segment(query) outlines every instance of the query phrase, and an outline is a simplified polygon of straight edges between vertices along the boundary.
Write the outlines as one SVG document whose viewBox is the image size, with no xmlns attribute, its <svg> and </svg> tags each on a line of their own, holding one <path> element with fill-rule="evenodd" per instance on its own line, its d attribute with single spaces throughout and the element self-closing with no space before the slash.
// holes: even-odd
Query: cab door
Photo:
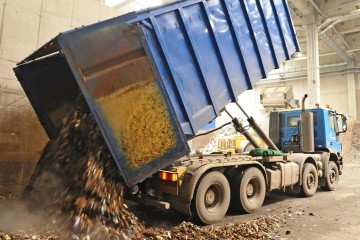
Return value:
<svg viewBox="0 0 360 240">
<path fill-rule="evenodd" d="M 333 149 L 338 153 L 340 153 L 342 148 L 342 147 L 339 136 L 339 131 L 337 119 L 337 116 L 335 112 L 329 111 L 328 114 L 328 126 L 330 126 L 326 129 L 327 143 L 327 147 Z"/>
</svg>

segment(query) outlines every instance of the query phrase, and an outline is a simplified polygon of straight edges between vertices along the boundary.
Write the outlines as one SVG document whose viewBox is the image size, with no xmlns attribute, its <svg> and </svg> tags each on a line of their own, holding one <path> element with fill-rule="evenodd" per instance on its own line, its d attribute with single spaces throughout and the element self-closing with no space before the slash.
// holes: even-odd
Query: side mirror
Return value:
<svg viewBox="0 0 360 240">
<path fill-rule="evenodd" d="M 338 124 L 342 126 L 340 127 L 339 128 L 339 132 L 337 133 L 345 133 L 347 130 L 347 119 L 345 115 L 341 114 L 336 114 L 339 116 L 341 116 L 341 122 L 340 120 L 337 116 L 338 122 Z M 341 132 L 340 130 L 341 128 Z"/>
<path fill-rule="evenodd" d="M 346 116 L 342 115 L 341 117 L 342 121 L 342 131 L 344 134 L 347 130 L 347 120 Z"/>
</svg>

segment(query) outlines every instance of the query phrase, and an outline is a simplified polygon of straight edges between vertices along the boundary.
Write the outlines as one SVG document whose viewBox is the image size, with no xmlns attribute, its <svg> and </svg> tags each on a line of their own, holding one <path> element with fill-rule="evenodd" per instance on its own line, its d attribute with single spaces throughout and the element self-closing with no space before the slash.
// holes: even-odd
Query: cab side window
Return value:
<svg viewBox="0 0 360 240">
<path fill-rule="evenodd" d="M 287 120 L 288 124 L 288 127 L 295 127 L 297 126 L 299 121 L 300 121 L 300 117 L 298 116 L 289 116 Z"/>
<path fill-rule="evenodd" d="M 336 132 L 337 131 L 336 124 L 336 115 L 332 114 L 330 114 L 328 115 L 329 123 L 330 128 Z"/>
</svg>

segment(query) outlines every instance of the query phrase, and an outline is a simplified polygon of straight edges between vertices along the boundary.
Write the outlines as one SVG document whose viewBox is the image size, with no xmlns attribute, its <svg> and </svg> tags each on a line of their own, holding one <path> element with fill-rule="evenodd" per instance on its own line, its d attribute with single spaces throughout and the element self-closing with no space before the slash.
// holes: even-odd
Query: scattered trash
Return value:
<svg viewBox="0 0 360 240">
<path fill-rule="evenodd" d="M 8 193 L 0 192 L 0 202 L 6 200 L 15 200 L 15 196 L 10 193 Z"/>
</svg>

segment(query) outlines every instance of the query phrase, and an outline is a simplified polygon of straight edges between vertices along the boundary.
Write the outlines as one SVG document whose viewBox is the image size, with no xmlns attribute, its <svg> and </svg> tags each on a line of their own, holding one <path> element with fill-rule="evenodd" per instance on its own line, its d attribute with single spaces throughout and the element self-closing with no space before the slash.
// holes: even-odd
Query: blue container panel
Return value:
<svg viewBox="0 0 360 240">
<path fill-rule="evenodd" d="M 216 120 L 214 120 L 212 121 L 203 127 L 202 130 L 211 130 L 215 128 L 216 126 Z"/>
<path fill-rule="evenodd" d="M 269 36 L 270 36 L 272 45 L 276 59 L 276 67 L 278 68 L 281 63 L 287 59 L 289 59 L 288 51 L 286 47 L 285 42 L 283 38 L 283 34 L 281 30 L 281 26 L 277 15 L 275 6 L 273 1 L 265 0 L 261 0 L 261 6 L 264 16 L 268 30 Z"/>
<path fill-rule="evenodd" d="M 185 19 L 185 24 L 187 27 L 187 33 L 191 39 L 193 51 L 196 53 L 197 62 L 207 86 L 209 94 L 216 112 L 220 112 L 219 106 L 223 106 L 227 104 L 231 98 L 229 91 L 228 79 L 226 77 L 226 73 L 221 66 L 223 66 L 222 59 L 219 52 L 218 46 L 215 40 L 212 28 L 211 28 L 208 15 L 203 4 L 196 4 L 183 9 L 183 15 L 187 21 Z"/>
<path fill-rule="evenodd" d="M 277 14 L 275 15 L 278 17 L 280 24 L 282 32 L 282 35 L 284 39 L 284 43 L 286 44 L 287 51 L 289 54 L 289 56 L 298 51 L 299 51 L 299 46 L 297 42 L 296 35 L 293 26 L 292 21 L 287 5 L 286 0 L 273 0 Z"/>
<path fill-rule="evenodd" d="M 161 47 L 158 41 L 155 33 L 152 28 L 148 29 L 150 28 L 144 26 L 143 29 L 145 35 L 148 43 L 149 51 L 152 56 L 152 58 L 157 69 L 158 73 L 162 78 L 163 83 L 166 90 L 167 90 L 167 94 L 177 115 L 177 118 L 180 123 L 183 130 L 185 134 L 192 134 L 192 129 L 187 115 L 185 106 L 186 102 L 181 101 L 181 96 L 179 95 L 184 93 L 181 89 L 180 81 L 177 82 L 179 86 L 178 87 L 172 78 L 170 67 L 164 55 L 159 51 L 158 51 Z"/>
<path fill-rule="evenodd" d="M 163 11 L 159 8 L 139 13 L 137 20 L 129 21 L 142 23 L 149 36 L 148 41 L 149 47 L 159 72 L 185 134 L 194 135 L 199 129 L 217 116 L 221 110 L 231 101 L 235 101 L 237 96 L 247 89 L 251 89 L 253 84 L 265 77 L 268 72 L 278 67 L 282 61 L 289 59 L 289 55 L 298 49 L 285 1 L 272 0 L 242 1 L 231 0 L 227 1 L 215 0 L 211 1 L 183 1 L 165 6 Z M 282 16 L 275 16 L 279 11 Z"/>
<path fill-rule="evenodd" d="M 139 13 L 138 19 L 131 21 L 140 23 L 149 36 L 147 43 L 168 93 L 185 135 L 193 135 L 206 124 L 215 118 L 224 107 L 244 91 L 251 88 L 259 80 L 265 77 L 272 70 L 279 67 L 280 63 L 285 60 L 298 48 L 289 17 L 286 2 L 274 0 L 269 1 L 261 0 L 253 1 L 214 0 L 210 1 L 183 1 L 166 6 L 162 12 L 160 8 Z M 279 17 L 274 15 L 278 12 L 282 13 Z"/>
<path fill-rule="evenodd" d="M 223 1 L 217 0 L 219 1 L 208 1 L 208 12 L 210 12 L 210 19 L 211 24 L 216 31 L 214 31 L 218 44 L 219 51 L 220 51 L 226 73 L 231 85 L 232 89 L 233 95 L 238 96 L 246 90 L 251 88 L 246 67 L 245 68 L 244 62 L 239 45 L 237 43 L 236 34 L 230 19 L 229 12 L 227 11 L 227 7 Z"/>
<path fill-rule="evenodd" d="M 151 19 L 157 38 L 160 43 L 162 52 L 163 52 L 173 79 L 175 82 L 181 98 L 180 100 L 185 107 L 187 112 L 188 118 L 191 123 L 194 132 L 201 128 L 201 126 L 208 122 L 201 121 L 201 114 L 207 114 L 211 120 L 217 116 L 211 106 L 211 100 L 206 88 L 201 70 L 199 66 L 189 38 L 186 34 L 185 24 L 183 19 L 178 11 L 174 11 L 160 15 Z"/>
<path fill-rule="evenodd" d="M 237 1 L 231 4 L 227 4 L 227 8 L 236 34 L 237 36 L 237 40 L 241 50 L 241 55 L 245 62 L 245 64 L 251 83 L 255 83 L 258 80 L 264 77 L 262 66 L 259 61 L 258 56 L 257 50 L 254 45 L 254 41 L 252 31 L 251 33 L 251 28 L 250 24 L 246 18 L 247 14 L 243 12 L 241 4 Z"/>
<path fill-rule="evenodd" d="M 269 39 L 269 34 L 267 30 L 266 23 L 264 20 L 264 14 L 260 6 L 258 5 L 259 1 L 244 1 L 245 6 L 246 8 L 246 12 L 248 16 L 251 26 L 249 29 L 252 30 L 254 39 L 255 40 L 254 45 L 260 61 L 260 65 L 264 72 L 262 77 L 266 77 L 267 73 L 274 69 L 278 67 L 274 64 L 274 60 L 273 49 L 271 49 L 272 45 Z M 258 80 L 257 78 L 253 80 Z"/>
</svg>

